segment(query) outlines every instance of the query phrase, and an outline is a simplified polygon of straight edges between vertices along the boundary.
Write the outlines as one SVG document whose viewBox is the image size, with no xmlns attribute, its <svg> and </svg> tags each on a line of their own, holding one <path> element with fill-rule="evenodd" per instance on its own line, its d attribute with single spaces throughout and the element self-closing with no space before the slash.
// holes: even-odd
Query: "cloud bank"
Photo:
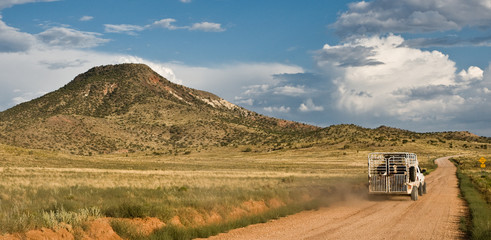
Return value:
<svg viewBox="0 0 491 240">
<path fill-rule="evenodd" d="M 491 2 L 487 0 L 451 0 L 447 1 L 433 0 L 422 1 L 406 0 L 397 1 L 385 0 L 352 2 L 347 11 L 340 14 L 335 23 L 329 25 L 342 39 L 341 43 L 332 46 L 326 45 L 314 54 L 317 69 L 334 88 L 331 94 L 331 108 L 325 108 L 344 117 L 340 119 L 364 119 L 355 123 L 374 126 L 383 124 L 424 131 L 461 130 L 463 129 L 491 136 L 491 123 L 490 82 L 490 66 L 483 69 L 476 66 L 469 66 L 464 69 L 457 69 L 455 62 L 440 50 L 424 50 L 420 48 L 443 47 L 480 47 L 491 46 L 491 37 L 483 33 L 491 28 Z M 458 33 L 466 30 L 475 32 L 464 37 Z M 404 39 L 401 34 L 411 34 L 414 38 Z"/>
<path fill-rule="evenodd" d="M 385 33 L 389 32 L 396 33 L 416 33 L 455 30 L 459 30 L 467 26 L 474 26 L 488 29 L 491 25 L 491 2 L 486 0 L 451 0 L 447 1 L 435 0 L 416 1 L 412 0 L 400 0 L 396 1 L 388 0 L 375 0 L 370 2 L 364 1 L 351 3 L 347 12 L 342 13 L 335 23 L 331 25 L 339 35 L 346 36 L 355 34 L 360 35 Z"/>
<path fill-rule="evenodd" d="M 369 113 L 377 115 L 386 115 L 406 119 L 422 118 L 424 114 L 441 108 L 440 99 L 422 102 L 418 99 L 410 101 L 400 93 L 412 89 L 416 89 L 428 86 L 450 86 L 455 84 L 455 63 L 447 58 L 449 57 L 437 51 L 426 51 L 402 46 L 404 39 L 399 36 L 390 35 L 385 37 L 360 38 L 342 45 L 334 46 L 325 45 L 323 49 L 318 52 L 317 64 L 320 69 L 327 70 L 325 74 L 336 73 L 332 78 L 336 87 L 337 108 L 346 110 L 352 113 Z M 346 56 L 339 58 L 337 52 L 347 52 Z M 443 107 L 447 109 L 453 107 L 449 105 Z"/>
<path fill-rule="evenodd" d="M 455 123 L 473 122 L 478 113 L 484 120 L 475 129 L 481 127 L 485 128 L 485 121 L 491 120 L 490 85 L 489 67 L 484 71 L 478 67 L 474 66 L 458 71 L 454 61 L 450 60 L 449 56 L 437 51 L 429 51 L 408 47 L 402 37 L 390 34 L 384 37 L 375 36 L 358 38 L 335 46 L 326 45 L 316 53 L 316 62 L 319 70 L 324 72 L 326 78 L 331 79 L 336 89 L 333 95 L 335 106 L 339 112 L 347 113 L 354 118 L 358 116 L 375 123 L 387 119 L 399 126 L 414 126 L 424 124 L 434 129 L 442 130 L 437 128 Z M 337 52 L 346 52 L 346 56 L 339 57 Z"/>
</svg>

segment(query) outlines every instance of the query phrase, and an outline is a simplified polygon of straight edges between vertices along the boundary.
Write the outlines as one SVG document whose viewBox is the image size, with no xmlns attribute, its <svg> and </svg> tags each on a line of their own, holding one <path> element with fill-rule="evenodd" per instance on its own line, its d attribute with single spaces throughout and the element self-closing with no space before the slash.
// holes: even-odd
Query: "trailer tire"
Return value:
<svg viewBox="0 0 491 240">
<path fill-rule="evenodd" d="M 421 196 L 423 195 L 423 184 L 420 184 L 419 188 L 418 186 L 418 195 Z"/>
<path fill-rule="evenodd" d="M 411 200 L 416 201 L 418 200 L 418 190 L 417 186 L 414 186 L 411 193 Z"/>
<path fill-rule="evenodd" d="M 423 187 L 423 194 L 426 194 L 427 192 L 427 188 L 426 190 L 427 185 L 426 187 L 426 182 L 424 182 Z"/>
</svg>

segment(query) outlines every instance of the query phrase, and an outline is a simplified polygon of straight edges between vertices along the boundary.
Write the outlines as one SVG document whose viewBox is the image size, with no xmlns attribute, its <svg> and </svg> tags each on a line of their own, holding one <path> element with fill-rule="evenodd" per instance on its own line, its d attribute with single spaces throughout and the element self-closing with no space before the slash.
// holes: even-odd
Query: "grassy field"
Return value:
<svg viewBox="0 0 491 240">
<path fill-rule="evenodd" d="M 435 158 L 474 150 L 410 143 L 403 146 L 388 147 L 359 150 L 354 147 L 346 149 L 341 146 L 313 146 L 296 149 L 269 151 L 243 148 L 223 147 L 187 154 L 161 156 L 150 153 L 117 154 L 86 156 L 73 155 L 50 151 L 25 149 L 0 144 L 0 234 L 22 232 L 43 227 L 55 229 L 68 223 L 72 232 L 83 231 L 87 221 L 103 217 L 112 217 L 111 226 L 119 235 L 137 239 L 143 237 L 133 227 L 116 219 L 155 217 L 167 225 L 154 233 L 149 238 L 178 238 L 203 237 L 230 229 L 283 216 L 307 209 L 327 206 L 330 202 L 338 200 L 340 193 L 346 191 L 366 192 L 366 158 L 370 151 L 405 151 L 416 152 L 423 167 L 433 170 L 435 166 L 432 162 Z"/>
<path fill-rule="evenodd" d="M 473 239 L 491 239 L 491 175 L 489 171 L 489 160 L 487 165 L 484 169 L 480 167 L 481 163 L 478 161 L 481 157 L 485 157 L 485 159 L 491 159 L 491 155 L 471 155 L 452 159 L 458 167 L 458 171 L 457 174 L 462 195 L 468 204 L 470 212 L 470 219 L 462 219 L 462 229 Z"/>
</svg>

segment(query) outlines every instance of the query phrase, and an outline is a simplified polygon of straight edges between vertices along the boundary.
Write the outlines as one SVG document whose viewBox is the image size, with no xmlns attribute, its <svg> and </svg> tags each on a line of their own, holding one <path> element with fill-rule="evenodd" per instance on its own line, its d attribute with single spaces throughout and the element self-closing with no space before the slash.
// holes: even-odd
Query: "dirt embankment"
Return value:
<svg viewBox="0 0 491 240">
<path fill-rule="evenodd" d="M 209 238 L 213 240 L 232 239 L 290 239 L 294 240 L 301 239 L 457 239 L 462 238 L 462 234 L 459 230 L 459 219 L 466 211 L 464 203 L 458 196 L 459 191 L 455 174 L 456 170 L 455 166 L 446 157 L 435 160 L 439 167 L 426 178 L 428 193 L 415 201 L 411 201 L 409 196 L 390 196 L 370 200 L 366 197 L 352 196 L 343 201 L 317 211 L 304 212 L 266 223 L 253 225 Z"/>
<path fill-rule="evenodd" d="M 157 218 L 152 217 L 131 219 L 127 218 L 111 218 L 107 217 L 95 219 L 88 222 L 84 223 L 83 227 L 78 227 L 74 228 L 70 225 L 62 223 L 59 227 L 52 229 L 44 228 L 31 230 L 24 233 L 17 233 L 0 235 L 0 240 L 43 240 L 47 239 L 54 240 L 77 239 L 91 240 L 94 239 L 105 239 L 120 240 L 122 239 L 114 230 L 111 225 L 111 222 L 116 221 L 134 230 L 137 235 L 148 236 L 156 230 L 168 225 L 183 226 L 182 219 L 176 215 L 166 223 L 163 222 Z M 262 213 L 272 208 L 278 208 L 286 205 L 281 200 L 274 198 L 267 201 L 255 201 L 251 200 L 244 202 L 238 207 L 232 209 L 226 219 L 238 219 L 245 216 L 253 215 Z M 204 215 L 191 208 L 185 209 L 185 221 L 192 226 L 197 226 L 208 225 L 223 222 L 223 217 L 216 212 L 212 211 Z"/>
<path fill-rule="evenodd" d="M 0 237 L 1 240 L 17 240 L 21 239 L 36 240 L 66 240 L 75 239 L 75 235 L 79 239 L 89 240 L 94 239 L 116 240 L 120 240 L 122 239 L 112 228 L 110 224 L 111 218 L 99 218 L 87 223 L 84 229 L 72 229 L 70 225 L 65 225 L 65 227 L 61 227 L 54 230 L 45 228 L 33 230 L 23 233 L 6 234 Z M 136 218 L 134 219 L 119 219 L 129 224 L 133 225 L 140 230 L 142 235 L 148 235 L 156 229 L 162 228 L 165 224 L 156 218 Z"/>
</svg>

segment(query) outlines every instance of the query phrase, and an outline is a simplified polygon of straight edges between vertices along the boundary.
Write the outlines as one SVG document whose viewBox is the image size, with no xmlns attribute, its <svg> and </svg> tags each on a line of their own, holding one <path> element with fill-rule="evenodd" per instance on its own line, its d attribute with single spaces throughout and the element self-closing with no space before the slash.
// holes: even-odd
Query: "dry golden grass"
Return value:
<svg viewBox="0 0 491 240">
<path fill-rule="evenodd" d="M 20 231 L 51 225 L 43 221 L 43 217 L 52 212 L 75 216 L 83 209 L 98 208 L 103 216 L 120 217 L 156 217 L 167 223 L 174 221 L 177 217 L 184 226 L 191 227 L 206 223 L 205 219 L 212 215 L 221 221 L 230 221 L 239 217 L 257 213 L 246 203 L 261 203 L 268 209 L 284 206 L 296 205 L 320 199 L 335 193 L 335 188 L 340 184 L 358 189 L 363 188 L 366 180 L 367 153 L 375 151 L 400 151 L 417 152 L 420 162 L 426 164 L 438 157 L 459 154 L 477 154 L 489 150 L 472 148 L 449 148 L 444 145 L 428 145 L 423 142 L 413 142 L 398 146 L 382 147 L 366 149 L 355 147 L 344 149 L 342 145 L 327 145 L 320 143 L 310 147 L 275 151 L 269 151 L 251 146 L 251 151 L 246 152 L 241 148 L 228 147 L 212 148 L 189 154 L 175 155 L 157 155 L 141 153 L 86 156 L 73 155 L 51 151 L 26 149 L 4 145 L 0 145 L 0 217 L 0 233 Z M 456 146 L 464 144 L 456 142 Z"/>
</svg>

